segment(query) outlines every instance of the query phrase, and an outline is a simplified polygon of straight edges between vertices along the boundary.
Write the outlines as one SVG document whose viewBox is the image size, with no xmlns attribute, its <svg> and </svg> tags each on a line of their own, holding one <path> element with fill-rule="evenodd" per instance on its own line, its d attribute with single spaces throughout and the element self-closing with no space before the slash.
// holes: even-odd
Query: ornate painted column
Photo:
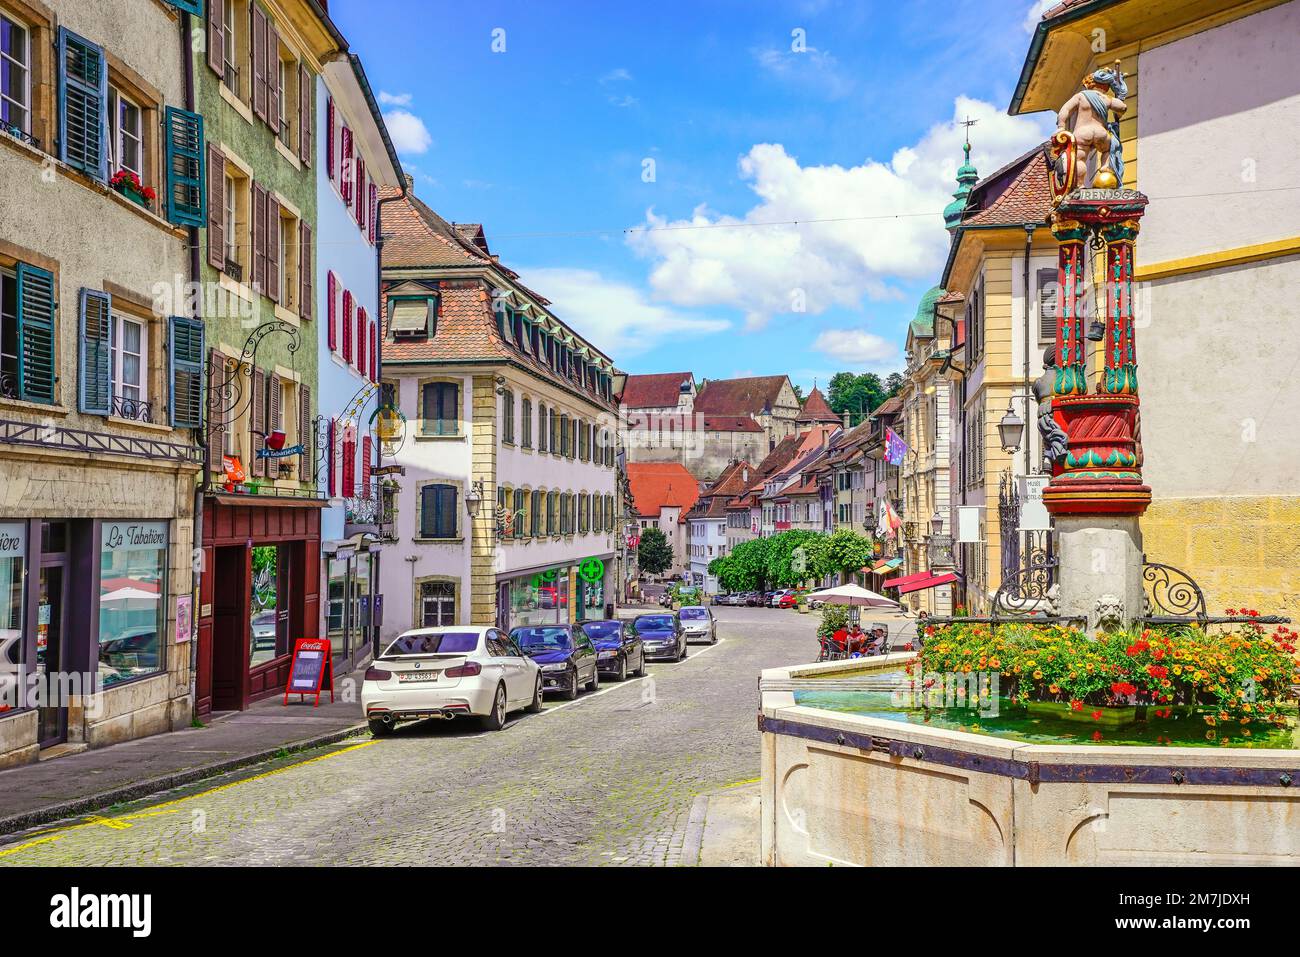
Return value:
<svg viewBox="0 0 1300 957">
<path fill-rule="evenodd" d="M 1088 229 L 1077 220 L 1053 217 L 1052 232 L 1058 242 L 1058 284 L 1057 307 L 1056 371 L 1053 396 L 1084 394 L 1087 390 L 1083 317 L 1085 304 L 1084 272 L 1089 234 Z"/>
</svg>

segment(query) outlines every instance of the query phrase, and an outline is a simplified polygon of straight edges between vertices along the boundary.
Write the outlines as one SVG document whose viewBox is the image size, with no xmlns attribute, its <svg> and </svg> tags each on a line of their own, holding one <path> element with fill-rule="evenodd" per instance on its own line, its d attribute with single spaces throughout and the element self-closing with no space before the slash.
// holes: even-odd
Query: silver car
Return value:
<svg viewBox="0 0 1300 957">
<path fill-rule="evenodd" d="M 690 605 L 681 607 L 678 613 L 678 617 L 687 642 L 696 641 L 705 641 L 710 644 L 717 643 L 716 622 L 711 611 L 707 606 L 699 605 Z"/>
</svg>

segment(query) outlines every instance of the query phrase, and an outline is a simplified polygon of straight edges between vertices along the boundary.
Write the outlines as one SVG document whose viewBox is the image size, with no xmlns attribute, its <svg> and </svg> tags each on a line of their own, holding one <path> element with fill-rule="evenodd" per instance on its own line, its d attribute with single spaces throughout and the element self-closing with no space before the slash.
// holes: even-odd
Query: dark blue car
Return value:
<svg viewBox="0 0 1300 957">
<path fill-rule="evenodd" d="M 599 684 L 598 658 L 595 646 L 585 633 L 568 625 L 519 626 L 510 632 L 510 636 L 524 654 L 534 660 L 540 668 L 544 691 L 557 691 L 568 700 L 576 699 L 583 684 L 591 691 L 595 691 Z"/>
<path fill-rule="evenodd" d="M 612 676 L 619 681 L 625 681 L 629 673 L 639 677 L 645 675 L 645 654 L 643 640 L 620 620 L 587 620 L 579 623 L 581 630 L 595 645 L 598 656 L 598 667 L 601 672 Z"/>
<path fill-rule="evenodd" d="M 646 659 L 662 659 L 678 661 L 686 657 L 687 651 L 686 637 L 677 615 L 669 613 L 652 613 L 639 616 L 631 623 L 631 629 L 643 642 Z"/>
</svg>

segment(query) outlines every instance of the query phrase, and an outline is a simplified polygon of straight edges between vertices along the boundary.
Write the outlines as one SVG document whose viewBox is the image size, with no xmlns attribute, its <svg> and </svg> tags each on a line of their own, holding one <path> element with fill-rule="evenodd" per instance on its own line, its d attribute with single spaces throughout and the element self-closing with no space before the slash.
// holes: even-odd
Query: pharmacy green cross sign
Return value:
<svg viewBox="0 0 1300 957">
<path fill-rule="evenodd" d="M 594 584 L 603 580 L 604 574 L 604 564 L 600 559 L 592 557 L 584 560 L 579 567 L 579 575 L 586 582 Z"/>
</svg>

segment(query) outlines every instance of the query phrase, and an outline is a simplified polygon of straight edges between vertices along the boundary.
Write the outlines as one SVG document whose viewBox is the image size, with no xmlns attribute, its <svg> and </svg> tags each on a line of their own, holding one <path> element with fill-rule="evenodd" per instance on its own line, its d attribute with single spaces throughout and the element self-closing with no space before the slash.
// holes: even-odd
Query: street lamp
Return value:
<svg viewBox="0 0 1300 957">
<path fill-rule="evenodd" d="M 930 521 L 931 530 L 934 536 L 938 536 L 942 534 L 944 519 L 940 512 L 937 508 Z"/>
<path fill-rule="evenodd" d="M 465 505 L 468 516 L 471 520 L 475 520 L 480 510 L 483 497 L 483 484 L 482 480 L 475 480 L 465 497 Z"/>
<path fill-rule="evenodd" d="M 1013 453 L 1018 450 L 1023 437 L 1025 424 L 1023 419 L 1016 413 L 1013 406 L 1009 403 L 1008 410 L 999 422 L 998 429 L 1003 450 L 1008 453 Z"/>
</svg>

